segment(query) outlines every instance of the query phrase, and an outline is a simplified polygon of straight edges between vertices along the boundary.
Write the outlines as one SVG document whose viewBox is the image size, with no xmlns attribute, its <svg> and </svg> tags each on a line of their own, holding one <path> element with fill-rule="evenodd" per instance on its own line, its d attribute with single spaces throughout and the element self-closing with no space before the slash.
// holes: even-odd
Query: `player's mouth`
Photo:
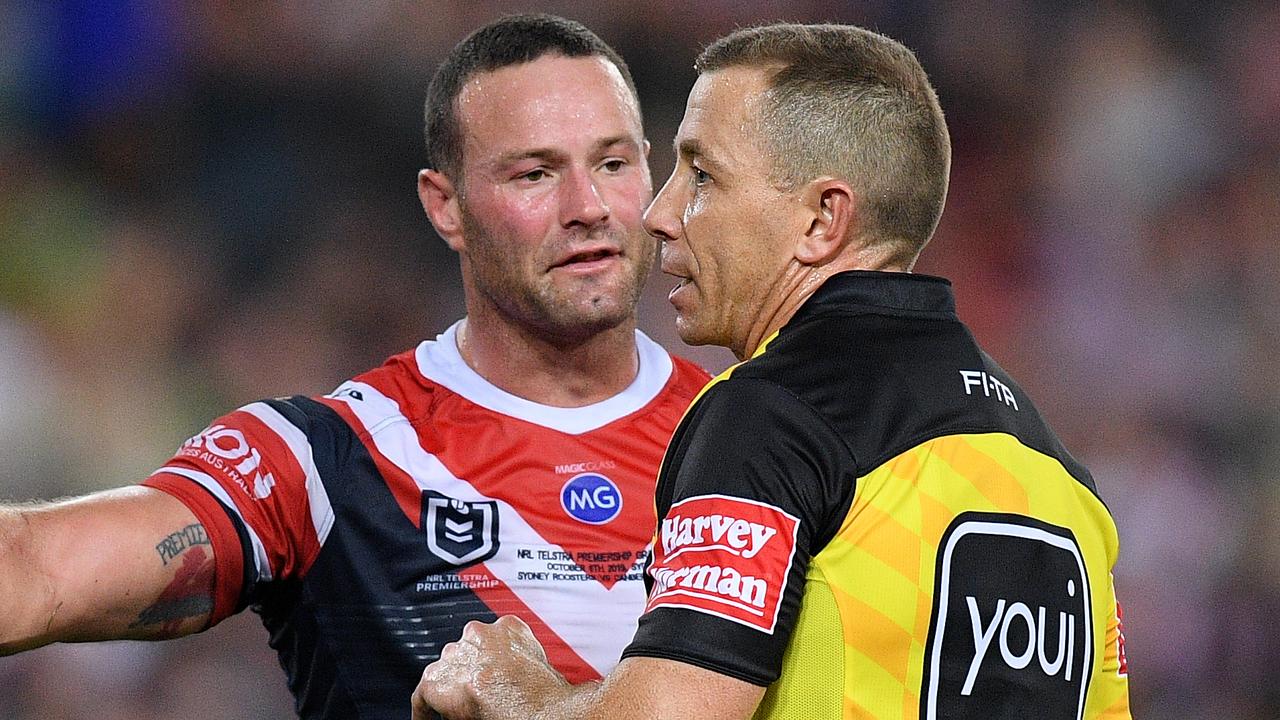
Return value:
<svg viewBox="0 0 1280 720">
<path fill-rule="evenodd" d="M 622 253 L 617 248 L 601 246 L 600 247 L 584 249 L 565 256 L 551 266 L 551 270 L 563 269 L 572 272 L 589 273 L 597 271 L 607 267 L 622 257 Z"/>
</svg>

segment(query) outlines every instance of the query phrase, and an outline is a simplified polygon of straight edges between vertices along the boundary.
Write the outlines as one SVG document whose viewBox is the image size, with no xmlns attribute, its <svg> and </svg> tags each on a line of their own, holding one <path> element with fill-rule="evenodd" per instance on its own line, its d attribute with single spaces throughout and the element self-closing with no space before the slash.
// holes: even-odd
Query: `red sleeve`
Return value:
<svg viewBox="0 0 1280 720">
<path fill-rule="evenodd" d="M 190 509 L 204 528 L 212 545 L 215 561 L 215 592 L 213 610 L 207 627 L 222 621 L 240 609 L 239 600 L 244 585 L 245 549 L 228 510 L 208 492 L 188 478 L 167 473 L 162 469 L 144 481 L 142 485 L 160 490 L 175 497 Z M 252 562 L 251 555 L 247 561 Z"/>
<path fill-rule="evenodd" d="M 238 609 L 239 598 L 252 594 L 257 585 L 280 579 L 302 577 L 318 554 L 321 542 L 312 519 L 311 494 L 320 485 L 305 428 L 297 426 L 276 408 L 282 403 L 274 400 L 251 404 L 222 417 L 199 434 L 185 442 L 172 459 L 143 484 L 170 493 L 186 504 L 205 526 L 213 543 L 218 572 L 216 581 L 215 620 L 220 620 Z"/>
</svg>

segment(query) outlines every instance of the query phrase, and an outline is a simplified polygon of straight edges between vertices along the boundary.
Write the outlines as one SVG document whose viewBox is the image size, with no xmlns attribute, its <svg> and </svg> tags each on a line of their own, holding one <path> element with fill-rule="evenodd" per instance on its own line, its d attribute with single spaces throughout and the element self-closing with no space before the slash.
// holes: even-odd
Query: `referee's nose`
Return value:
<svg viewBox="0 0 1280 720">
<path fill-rule="evenodd" d="M 687 199 L 682 197 L 680 176 L 684 171 L 678 163 L 671 176 L 655 197 L 643 215 L 643 228 L 652 236 L 664 243 L 679 239 L 683 233 L 683 215 L 687 206 Z"/>
</svg>

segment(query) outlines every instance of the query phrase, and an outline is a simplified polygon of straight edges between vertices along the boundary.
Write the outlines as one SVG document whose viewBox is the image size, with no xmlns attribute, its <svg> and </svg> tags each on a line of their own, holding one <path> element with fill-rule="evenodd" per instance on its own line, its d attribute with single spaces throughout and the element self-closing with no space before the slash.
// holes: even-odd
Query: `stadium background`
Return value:
<svg viewBox="0 0 1280 720">
<path fill-rule="evenodd" d="M 413 192 L 421 160 L 420 101 L 440 55 L 466 32 L 503 12 L 540 8 L 580 19 L 618 47 L 631 64 L 644 104 L 656 183 L 664 179 L 697 48 L 736 26 L 772 19 L 848 21 L 879 29 L 915 48 L 938 88 L 956 146 L 951 195 L 940 229 L 920 268 L 954 280 L 962 314 L 993 355 L 1024 383 L 1077 456 L 1091 467 L 1120 527 L 1123 554 L 1115 574 L 1126 612 L 1135 716 L 1145 718 L 1279 718 L 1280 612 L 1280 266 L 1275 259 L 1280 221 L 1280 6 L 1275 3 L 1109 3 L 760 0 L 549 2 L 544 4 L 353 2 L 241 3 L 150 0 L 0 2 L 0 498 L 19 499 L 75 494 L 137 481 L 218 413 L 260 397 L 324 391 L 443 328 L 463 310 L 455 259 L 432 233 Z M 58 646 L 0 661 L 0 719 L 260 719 L 292 717 L 281 673 L 255 617 L 247 613 L 202 636 L 172 643 Z M 664 297 L 671 282 L 657 277 L 644 303 L 643 326 L 678 351 Z M 686 350 L 714 370 L 729 363 L 726 352 Z"/>
</svg>

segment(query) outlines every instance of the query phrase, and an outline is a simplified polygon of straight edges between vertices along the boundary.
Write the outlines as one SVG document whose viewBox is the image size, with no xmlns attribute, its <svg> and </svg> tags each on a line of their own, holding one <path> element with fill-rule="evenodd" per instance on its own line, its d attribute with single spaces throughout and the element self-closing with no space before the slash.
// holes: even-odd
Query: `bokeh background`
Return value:
<svg viewBox="0 0 1280 720">
<path fill-rule="evenodd" d="M 421 158 L 420 102 L 441 54 L 471 29 L 507 11 L 544 9 L 582 20 L 629 60 L 643 100 L 657 182 L 671 169 L 670 147 L 700 46 L 738 26 L 772 20 L 851 22 L 883 31 L 915 48 L 938 88 L 955 145 L 951 200 L 919 270 L 952 278 L 963 317 L 994 356 L 1019 378 L 1078 457 L 1091 467 L 1120 527 L 1123 554 L 1114 574 L 1125 609 L 1134 711 L 1141 718 L 1280 718 L 1280 350 L 1280 3 L 1169 2 L 698 0 L 471 3 L 313 0 L 273 3 L 154 0 L 0 0 L 0 498 L 53 498 L 137 482 L 215 415 L 260 397 L 325 391 L 444 328 L 463 311 L 456 261 L 423 218 L 413 189 Z M 201 636 L 168 643 L 52 647 L 0 661 L 0 719 L 261 719 L 293 717 L 283 678 L 255 616 L 248 612 Z M 667 280 L 656 276 L 643 306 L 643 325 L 655 338 L 718 371 L 731 361 L 725 351 L 684 348 L 671 330 Z"/>
</svg>

